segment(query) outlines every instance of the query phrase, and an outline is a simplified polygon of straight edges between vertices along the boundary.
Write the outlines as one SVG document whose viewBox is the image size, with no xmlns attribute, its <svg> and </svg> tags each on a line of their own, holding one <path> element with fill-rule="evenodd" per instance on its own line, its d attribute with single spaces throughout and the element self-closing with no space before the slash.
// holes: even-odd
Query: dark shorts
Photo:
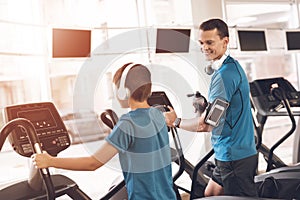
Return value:
<svg viewBox="0 0 300 200">
<path fill-rule="evenodd" d="M 240 160 L 226 162 L 215 159 L 216 165 L 212 175 L 212 180 L 222 186 L 224 190 L 224 195 L 241 196 L 257 196 L 256 187 L 254 181 L 254 177 L 256 173 L 258 163 L 258 159 L 257 154 Z"/>
</svg>

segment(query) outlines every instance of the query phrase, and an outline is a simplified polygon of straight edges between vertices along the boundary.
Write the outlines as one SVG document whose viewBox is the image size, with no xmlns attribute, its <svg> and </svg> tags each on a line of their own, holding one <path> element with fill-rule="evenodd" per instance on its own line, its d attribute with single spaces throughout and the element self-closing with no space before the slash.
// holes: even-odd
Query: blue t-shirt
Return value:
<svg viewBox="0 0 300 200">
<path fill-rule="evenodd" d="M 171 163 L 171 155 L 169 143 L 169 138 L 167 128 L 164 117 L 161 111 L 151 107 L 152 108 L 140 108 L 130 112 L 121 116 L 119 121 L 113 129 L 111 134 L 105 139 L 107 141 L 119 150 L 119 157 L 121 166 L 126 184 L 129 199 L 132 200 L 152 200 L 156 199 L 171 200 L 175 200 L 176 196 L 173 187 L 173 183 Z"/>
<path fill-rule="evenodd" d="M 213 74 L 209 89 L 209 101 L 212 102 L 217 98 L 225 100 L 230 104 L 227 110 L 224 118 L 222 118 L 220 124 L 212 130 L 212 136 L 211 140 L 215 153 L 215 158 L 221 161 L 230 161 L 242 159 L 257 154 L 254 135 L 254 127 L 252 117 L 250 99 L 250 92 L 248 80 L 244 71 L 238 62 L 229 55 L 224 61 L 221 67 Z"/>
</svg>

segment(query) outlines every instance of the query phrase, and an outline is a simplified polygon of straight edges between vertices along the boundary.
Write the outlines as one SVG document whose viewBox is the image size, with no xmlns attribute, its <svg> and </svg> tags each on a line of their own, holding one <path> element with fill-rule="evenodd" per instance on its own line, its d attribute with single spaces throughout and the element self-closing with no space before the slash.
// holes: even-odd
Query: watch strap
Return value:
<svg viewBox="0 0 300 200">
<path fill-rule="evenodd" d="M 174 122 L 174 126 L 177 128 L 180 128 L 181 118 L 176 118 Z"/>
</svg>

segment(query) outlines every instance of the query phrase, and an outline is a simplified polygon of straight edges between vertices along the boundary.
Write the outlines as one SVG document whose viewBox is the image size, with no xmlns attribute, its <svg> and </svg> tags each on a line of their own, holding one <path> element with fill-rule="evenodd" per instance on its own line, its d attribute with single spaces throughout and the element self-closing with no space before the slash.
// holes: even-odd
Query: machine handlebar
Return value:
<svg viewBox="0 0 300 200">
<path fill-rule="evenodd" d="M 28 120 L 24 118 L 16 118 L 7 123 L 1 130 L 0 139 L 0 152 L 1 150 L 5 140 L 12 131 L 18 127 L 21 127 L 25 129 L 34 153 L 42 153 L 42 147 L 41 147 L 39 139 L 34 128 L 34 125 Z M 56 199 L 55 198 L 55 190 L 52 182 L 50 173 L 48 169 L 39 169 L 40 173 L 43 178 L 44 183 L 46 188 L 48 200 Z"/>
</svg>

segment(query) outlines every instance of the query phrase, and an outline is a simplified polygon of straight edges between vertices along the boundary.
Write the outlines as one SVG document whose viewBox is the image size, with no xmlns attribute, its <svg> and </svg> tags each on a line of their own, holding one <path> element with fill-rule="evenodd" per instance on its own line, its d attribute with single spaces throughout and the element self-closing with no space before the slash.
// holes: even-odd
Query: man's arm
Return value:
<svg viewBox="0 0 300 200">
<path fill-rule="evenodd" d="M 179 125 L 179 128 L 189 131 L 194 132 L 209 132 L 214 128 L 208 124 L 206 124 L 204 120 L 206 115 L 204 112 L 201 116 L 198 116 L 194 118 L 188 119 L 181 119 L 181 121 Z M 164 114 L 167 125 L 167 126 L 172 127 L 174 127 L 174 123 L 177 117 L 177 115 L 175 111 L 170 107 L 169 106 L 170 111 L 169 112 L 165 112 Z"/>
</svg>

